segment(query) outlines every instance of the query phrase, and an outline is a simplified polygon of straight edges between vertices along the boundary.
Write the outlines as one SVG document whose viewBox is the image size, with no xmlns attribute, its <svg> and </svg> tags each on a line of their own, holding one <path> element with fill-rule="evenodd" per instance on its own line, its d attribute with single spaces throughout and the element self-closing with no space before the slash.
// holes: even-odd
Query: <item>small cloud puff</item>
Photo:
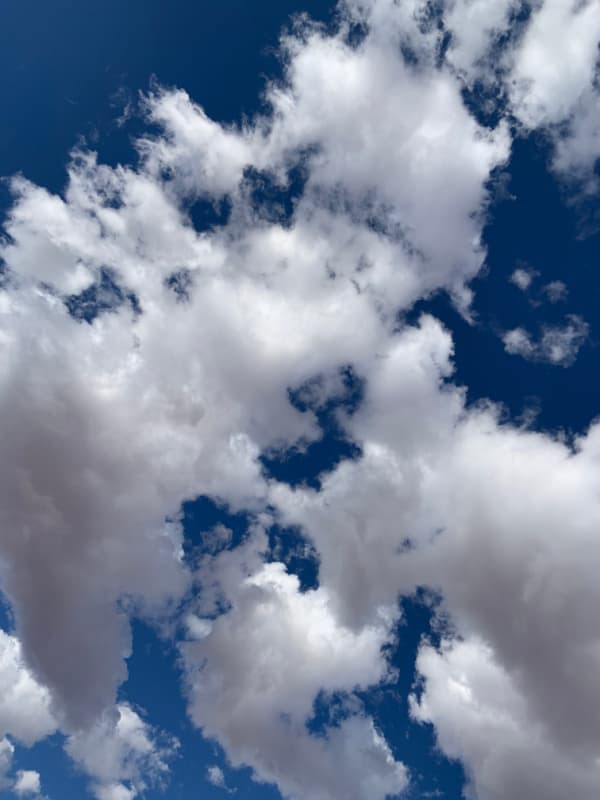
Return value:
<svg viewBox="0 0 600 800">
<path fill-rule="evenodd" d="M 532 269 L 521 267 L 514 270 L 509 279 L 511 283 L 517 286 L 521 291 L 527 291 L 534 279 L 539 273 Z"/>
<path fill-rule="evenodd" d="M 15 793 L 20 796 L 33 795 L 39 795 L 41 790 L 40 775 L 36 770 L 20 770 L 17 774 L 14 789 Z"/>
<path fill-rule="evenodd" d="M 178 740 L 152 727 L 129 705 L 123 703 L 116 706 L 112 713 L 108 712 L 91 728 L 71 735 L 66 743 L 66 750 L 71 757 L 94 781 L 92 791 L 97 800 L 130 800 L 150 786 L 160 787 L 169 774 L 170 762 L 175 755 L 179 746 Z"/>
<path fill-rule="evenodd" d="M 12 761 L 14 753 L 14 747 L 7 737 L 0 739 L 0 790 L 10 785 L 10 781 L 7 777 L 12 765 Z"/>
<path fill-rule="evenodd" d="M 136 796 L 137 793 L 134 788 L 128 787 L 121 783 L 114 783 L 103 786 L 99 786 L 95 791 L 96 797 L 100 800 L 133 800 Z"/>
<path fill-rule="evenodd" d="M 217 765 L 208 766 L 207 773 L 207 781 L 216 787 L 221 788 L 230 793 L 234 793 L 236 790 L 227 786 L 223 770 Z"/>
<path fill-rule="evenodd" d="M 558 280 L 552 281 L 545 285 L 542 290 L 547 300 L 552 304 L 566 300 L 568 293 L 568 289 L 566 285 L 563 281 Z"/>
<path fill-rule="evenodd" d="M 589 331 L 589 325 L 580 317 L 576 315 L 568 315 L 566 325 L 545 326 L 540 339 L 536 342 L 525 329 L 520 327 L 507 331 L 502 338 L 506 351 L 511 354 L 521 356 L 526 359 L 566 367 L 571 366 L 574 362 L 581 347 L 587 339 Z"/>
<path fill-rule="evenodd" d="M 50 695 L 47 689 L 39 683 L 24 661 L 21 643 L 17 637 L 0 630 L 0 736 L 8 734 L 24 744 L 29 746 L 51 734 L 56 728 L 56 721 L 52 713 Z"/>
</svg>

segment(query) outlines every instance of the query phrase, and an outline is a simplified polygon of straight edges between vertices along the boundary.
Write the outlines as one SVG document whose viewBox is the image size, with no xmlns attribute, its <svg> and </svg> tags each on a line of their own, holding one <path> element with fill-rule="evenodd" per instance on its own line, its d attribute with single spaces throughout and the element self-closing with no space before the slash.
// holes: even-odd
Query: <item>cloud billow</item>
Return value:
<svg viewBox="0 0 600 800">
<path fill-rule="evenodd" d="M 593 37 L 600 33 L 595 4 L 566 5 L 547 0 L 517 23 L 514 3 L 447 2 L 434 22 L 420 2 L 345 1 L 332 31 L 302 19 L 281 39 L 284 79 L 267 87 L 264 112 L 238 126 L 217 124 L 181 90 L 156 88 L 140 104 L 149 132 L 139 139 L 136 165 L 108 167 L 85 148 L 73 152 L 63 197 L 16 177 L 0 253 L 7 267 L 0 294 L 0 441 L 0 586 L 12 605 L 17 630 L 0 638 L 0 684 L 12 681 L 33 713 L 15 714 L 10 693 L 0 701 L 0 735 L 31 743 L 61 728 L 69 754 L 87 772 L 98 800 L 128 800 L 144 789 L 143 771 L 166 775 L 177 743 L 163 741 L 132 707 L 115 701 L 131 648 L 130 615 L 165 623 L 186 609 L 187 639 L 179 642 L 190 720 L 223 747 L 229 759 L 293 798 L 383 800 L 406 789 L 411 772 L 361 707 L 317 737 L 306 728 L 319 692 L 354 692 L 395 679 L 384 654 L 399 618 L 398 598 L 426 585 L 438 593 L 453 630 L 438 649 L 423 641 L 416 664 L 423 684 L 410 700 L 414 720 L 433 723 L 441 750 L 461 761 L 480 800 L 588 796 L 598 784 L 600 725 L 596 704 L 600 633 L 593 611 L 600 600 L 595 575 L 600 507 L 594 481 L 600 441 L 596 425 L 571 446 L 505 422 L 495 407 L 466 408 L 464 390 L 452 383 L 452 335 L 431 315 L 405 326 L 397 321 L 419 300 L 444 289 L 468 317 L 473 279 L 485 263 L 482 241 L 491 175 L 508 160 L 514 130 L 545 130 L 554 140 L 553 170 L 590 190 L 597 151 Z M 361 381 L 361 404 L 336 409 L 336 425 L 356 448 L 312 485 L 279 481 L 263 469 L 264 454 L 306 447 L 320 438 L 319 411 L 337 398 L 344 369 Z M 248 531 L 240 544 L 189 562 L 184 557 L 180 505 L 201 495 L 248 514 Z M 308 588 L 267 553 L 269 525 L 301 530 L 318 560 L 319 584 Z M 504 116 L 494 128 L 479 123 L 464 104 L 464 89 L 478 79 L 494 83 L 506 99 Z M 564 364 L 573 354 L 574 341 L 514 339 L 511 351 Z M 558 29 L 586 33 L 576 60 L 561 76 L 547 64 Z M 215 223 L 196 228 L 190 209 L 198 201 L 229 209 Z M 292 404 L 291 390 L 319 386 L 310 405 Z M 507 42 L 498 69 L 489 67 L 501 41 Z M 358 23 L 365 36 L 350 42 L 349 31 Z"/>
</svg>

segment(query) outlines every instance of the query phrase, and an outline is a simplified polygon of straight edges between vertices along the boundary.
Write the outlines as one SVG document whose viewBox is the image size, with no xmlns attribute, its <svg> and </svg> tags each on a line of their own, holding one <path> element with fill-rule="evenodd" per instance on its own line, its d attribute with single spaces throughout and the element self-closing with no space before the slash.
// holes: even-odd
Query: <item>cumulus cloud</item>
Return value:
<svg viewBox="0 0 600 800">
<path fill-rule="evenodd" d="M 171 523 L 182 500 L 202 493 L 223 498 L 236 507 L 259 508 L 267 495 L 257 456 L 267 448 L 318 436 L 313 413 L 301 413 L 288 403 L 287 389 L 351 363 L 362 372 L 393 330 L 397 312 L 425 293 L 442 285 L 468 303 L 466 283 L 483 261 L 480 236 L 490 172 L 508 156 L 507 127 L 481 128 L 463 105 L 458 80 L 431 63 L 417 73 L 406 66 L 395 43 L 376 29 L 358 50 L 346 44 L 342 31 L 332 35 L 307 24 L 284 39 L 285 81 L 268 89 L 269 114 L 242 128 L 215 124 L 182 91 L 157 91 L 147 98 L 146 113 L 164 132 L 141 142 L 139 168 L 100 166 L 93 153 L 74 153 L 64 198 L 17 178 L 2 253 L 9 278 L 3 295 L 2 438 L 6 455 L 2 480 L 0 577 L 12 604 L 25 658 L 51 691 L 67 730 L 89 727 L 112 703 L 131 646 L 126 604 L 147 615 L 165 613 L 187 588 L 179 524 Z M 288 169 L 301 162 L 307 180 L 289 226 L 272 220 L 251 204 L 245 176 L 249 167 L 284 186 Z M 217 200 L 227 193 L 232 209 L 228 224 L 200 234 L 190 226 L 185 205 L 197 196 Z M 119 290 L 102 296 L 103 314 L 73 313 L 108 276 Z M 172 277 L 188 275 L 185 303 L 173 287 Z"/>
<path fill-rule="evenodd" d="M 521 267 L 515 269 L 511 275 L 509 280 L 520 289 L 527 292 L 533 280 L 540 274 L 534 270 Z"/>
<path fill-rule="evenodd" d="M 495 800 L 524 797 L 534 800 L 560 800 L 566 796 L 584 798 L 593 796 L 600 777 L 600 765 L 596 755 L 567 752 L 552 737 L 528 707 L 527 697 L 519 689 L 518 680 L 499 664 L 491 648 L 476 637 L 463 641 L 445 642 L 439 652 L 429 645 L 422 645 L 416 664 L 425 684 L 420 697 L 411 696 L 412 715 L 417 720 L 434 724 L 439 745 L 449 758 L 461 760 L 466 765 L 472 796 Z"/>
<path fill-rule="evenodd" d="M 549 303 L 557 303 L 566 300 L 568 293 L 568 287 L 563 281 L 555 280 L 545 284 L 542 290 Z"/>
<path fill-rule="evenodd" d="M 0 630 L 0 735 L 9 735 L 29 746 L 52 733 L 58 726 L 52 711 L 50 694 L 46 688 L 39 684 L 24 661 L 20 642 L 16 637 Z"/>
<path fill-rule="evenodd" d="M 507 352 L 534 361 L 539 361 L 565 367 L 571 366 L 575 360 L 580 349 L 587 339 L 589 332 L 589 326 L 579 315 L 569 315 L 564 325 L 544 325 L 541 336 L 536 342 L 525 329 L 520 327 L 507 331 L 503 336 L 503 342 Z"/>
<path fill-rule="evenodd" d="M 11 770 L 14 751 L 14 747 L 7 737 L 3 737 L 0 741 L 0 790 L 7 788 L 11 783 L 8 774 Z"/>
<path fill-rule="evenodd" d="M 600 94 L 598 88 L 598 42 L 600 38 L 600 10 L 593 0 L 582 2 L 562 2 L 558 0 L 546 0 L 532 9 L 531 19 L 519 44 L 513 52 L 507 80 L 508 92 L 513 111 L 525 131 L 542 130 L 552 146 L 552 165 L 557 174 L 568 184 L 577 185 L 583 196 L 591 197 L 598 191 L 598 183 L 594 168 L 600 155 Z"/>
<path fill-rule="evenodd" d="M 36 795 L 40 793 L 41 789 L 40 775 L 37 771 L 31 770 L 19 770 L 16 776 L 14 787 L 14 791 L 18 796 Z"/>
<path fill-rule="evenodd" d="M 505 35 L 510 26 L 511 17 L 518 8 L 517 0 L 452 0 L 445 4 L 443 18 L 444 26 L 451 35 L 447 56 L 449 61 L 466 80 L 467 84 L 471 84 L 477 79 L 484 80 L 495 77 L 494 68 L 498 66 L 490 64 L 491 51 L 497 52 L 500 39 Z"/>
<path fill-rule="evenodd" d="M 106 713 L 94 726 L 70 735 L 65 748 L 71 757 L 94 781 L 92 789 L 98 800 L 117 800 L 135 796 L 147 787 L 162 784 L 169 774 L 169 764 L 177 751 L 179 741 L 154 729 L 129 705 L 121 703 L 110 713 Z"/>
<path fill-rule="evenodd" d="M 300 525 L 310 533 L 321 559 L 319 574 L 322 583 L 332 591 L 332 602 L 344 623 L 358 630 L 372 621 L 374 613 L 395 608 L 398 592 L 412 592 L 413 579 L 403 586 L 402 553 L 413 538 L 427 535 L 437 527 L 436 517 L 423 510 L 429 459 L 444 452 L 456 421 L 463 411 L 462 392 L 450 387 L 442 388 L 443 379 L 451 374 L 452 343 L 449 334 L 431 316 L 423 316 L 416 327 L 408 327 L 394 337 L 370 369 L 364 402 L 347 424 L 354 440 L 360 443 L 363 455 L 360 460 L 343 462 L 324 480 L 321 492 L 272 485 L 271 496 L 286 523 Z"/>
<path fill-rule="evenodd" d="M 546 0 L 532 10 L 532 17 L 519 44 L 512 76 L 512 99 L 519 117 L 530 127 L 557 122 L 568 117 L 583 93 L 591 87 L 598 56 L 598 41 L 600 37 L 600 10 L 595 2 L 562 2 L 558 0 Z"/>
<path fill-rule="evenodd" d="M 425 688 L 413 701 L 414 716 L 435 725 L 441 748 L 464 762 L 481 800 L 534 797 L 535 774 L 547 763 L 548 796 L 588 798 L 600 736 L 596 705 L 600 633 L 593 611 L 599 602 L 596 577 L 598 428 L 593 428 L 571 449 L 557 440 L 500 423 L 494 408 L 469 409 L 452 379 L 452 337 L 432 316 L 406 326 L 401 315 L 429 293 L 444 288 L 465 312 L 472 296 L 469 284 L 485 260 L 482 242 L 490 176 L 510 155 L 510 124 L 482 125 L 464 104 L 464 89 L 480 79 L 513 19 L 515 4 L 456 0 L 435 13 L 419 1 L 345 0 L 336 31 L 302 21 L 282 39 L 283 79 L 265 90 L 265 113 L 239 126 L 215 123 L 181 90 L 157 89 L 145 99 L 144 113 L 156 132 L 140 140 L 137 166 L 102 166 L 93 152 L 74 152 L 63 197 L 18 178 L 13 181 L 14 198 L 0 252 L 7 269 L 0 293 L 0 432 L 4 457 L 0 466 L 0 583 L 14 610 L 18 636 L 0 634 L 0 732 L 29 744 L 62 726 L 69 753 L 91 778 L 97 800 L 130 800 L 167 774 L 176 745 L 115 697 L 131 647 L 130 612 L 157 620 L 173 612 L 189 589 L 181 650 L 190 719 L 223 746 L 232 765 L 249 764 L 258 780 L 275 782 L 289 798 L 381 800 L 406 788 L 410 775 L 361 706 L 317 737 L 306 728 L 320 693 L 352 693 L 392 679 L 383 651 L 398 619 L 397 597 L 426 585 L 437 591 L 458 635 L 437 651 L 423 644 L 418 661 Z M 593 166 L 597 122 L 593 84 L 598 6 L 545 0 L 509 36 L 506 56 L 490 76 L 524 130 L 543 127 L 556 139 L 555 166 Z M 350 366 L 365 385 L 365 400 L 354 414 L 340 410 L 337 421 L 362 454 L 323 476 L 321 489 L 293 488 L 265 478 L 259 458 L 264 452 L 304 445 L 320 436 L 315 413 L 291 405 L 288 391 L 319 379 L 314 404 L 324 404 L 339 391 L 339 371 Z M 243 544 L 232 551 L 227 529 L 212 529 L 208 553 L 193 570 L 183 562 L 180 505 L 202 494 L 251 514 L 252 523 Z M 280 562 L 265 563 L 266 528 L 274 522 L 300 526 L 320 557 L 319 587 L 305 591 Z M 566 366 L 587 337 L 587 323 L 572 315 L 563 326 L 545 328 L 537 341 L 519 327 L 504 336 L 508 351 Z M 230 215 L 204 232 L 193 229 L 188 208 L 197 200 L 229 204 Z M 287 212 L 253 191 L 253 180 L 285 193 L 296 168 L 303 184 Z M 349 43 L 350 24 L 364 22 L 365 38 Z M 517 269 L 512 280 L 526 290 L 533 275 Z M 445 57 L 439 46 L 445 31 L 451 34 Z M 10 765 L 11 743 L 4 738 L 3 759 Z"/>
<path fill-rule="evenodd" d="M 210 765 L 207 770 L 207 779 L 211 784 L 228 792 L 232 793 L 236 790 L 228 788 L 223 770 L 217 765 Z"/>
<path fill-rule="evenodd" d="M 463 758 L 483 798 L 520 797 L 525 787 L 535 784 L 542 756 L 554 748 L 562 753 L 561 786 L 582 800 L 590 795 L 578 771 L 580 763 L 594 764 L 600 735 L 598 714 L 593 713 L 600 633 L 591 616 L 598 600 L 593 566 L 599 541 L 595 533 L 600 507 L 597 502 L 594 477 L 598 443 L 597 426 L 577 442 L 573 450 L 550 437 L 501 424 L 493 407 L 465 413 L 460 391 L 439 383 L 447 367 L 449 340 L 432 320 L 410 335 L 423 349 L 415 349 L 413 363 L 408 357 L 382 359 L 370 376 L 363 406 L 348 424 L 364 453 L 362 460 L 342 464 L 325 480 L 322 491 L 274 487 L 274 495 L 288 522 L 303 525 L 321 555 L 321 577 L 348 623 L 357 629 L 384 607 L 393 607 L 398 592 L 409 595 L 419 586 L 429 586 L 442 596 L 442 608 L 460 637 L 479 638 L 494 675 L 508 675 L 488 695 L 501 707 L 506 703 L 501 686 L 512 686 L 522 699 L 523 733 L 520 783 L 511 783 L 511 757 L 498 757 L 491 778 L 480 775 L 496 752 L 496 738 L 473 732 L 479 751 L 447 749 L 450 756 Z M 422 358 L 436 336 L 442 346 L 435 359 Z M 397 407 L 407 409 L 405 426 L 396 414 Z M 462 725 L 461 711 L 457 710 L 455 724 Z M 437 725 L 433 711 L 423 714 Z M 543 750 L 535 750 L 543 732 Z"/>
<path fill-rule="evenodd" d="M 332 608 L 328 591 L 321 588 L 301 593 L 297 576 L 286 573 L 283 563 L 262 563 L 261 552 L 266 544 L 264 533 L 258 528 L 245 546 L 209 559 L 201 568 L 202 612 L 214 615 L 216 601 L 230 610 L 213 620 L 210 633 L 199 640 L 181 646 L 188 672 L 188 692 L 191 717 L 207 735 L 220 741 L 233 765 L 251 764 L 259 780 L 277 783 L 286 796 L 332 798 L 381 798 L 399 792 L 406 784 L 406 769 L 393 758 L 383 738 L 376 731 L 371 720 L 362 716 L 351 718 L 321 738 L 310 736 L 305 726 L 313 713 L 313 704 L 319 692 L 351 691 L 384 680 L 388 670 L 381 649 L 390 634 L 390 620 L 382 616 L 356 633 L 341 623 Z"/>
<path fill-rule="evenodd" d="M 563 2 L 559 0 L 546 0 L 532 10 L 532 18 L 516 51 L 514 65 L 511 75 L 511 100 L 517 117 L 529 128 L 565 124 L 566 132 L 557 127 L 554 134 L 557 146 L 555 166 L 564 173 L 574 171 L 584 176 L 593 166 L 600 153 L 598 131 L 598 110 L 599 96 L 594 81 L 598 63 L 598 43 L 600 39 L 600 9 L 595 1 Z"/>
<path fill-rule="evenodd" d="M 136 796 L 136 791 L 132 788 L 120 783 L 114 783 L 110 784 L 97 786 L 95 789 L 95 794 L 98 800 L 133 800 Z"/>
</svg>

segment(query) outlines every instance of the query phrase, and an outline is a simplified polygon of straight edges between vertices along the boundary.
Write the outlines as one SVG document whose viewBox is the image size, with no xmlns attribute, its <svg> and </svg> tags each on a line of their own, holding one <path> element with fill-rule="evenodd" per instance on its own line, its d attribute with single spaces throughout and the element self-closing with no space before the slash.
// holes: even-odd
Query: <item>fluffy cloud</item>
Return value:
<svg viewBox="0 0 600 800">
<path fill-rule="evenodd" d="M 395 324 L 395 314 L 425 292 L 443 285 L 467 299 L 464 283 L 481 265 L 480 231 L 489 173 L 508 156 L 507 131 L 482 129 L 464 108 L 457 80 L 430 64 L 420 71 L 408 70 L 395 45 L 376 30 L 358 50 L 310 26 L 285 39 L 286 81 L 269 89 L 270 115 L 241 130 L 212 123 L 182 92 L 158 92 L 147 100 L 148 115 L 163 126 L 164 133 L 142 142 L 139 169 L 99 166 L 93 154 L 76 153 L 63 199 L 19 179 L 12 184 L 16 197 L 1 252 L 9 274 L 0 306 L 3 322 L 1 437 L 3 441 L 1 580 L 12 603 L 26 658 L 50 689 L 71 727 L 86 725 L 112 703 L 131 644 L 124 595 L 144 613 L 158 613 L 186 589 L 178 525 L 164 526 L 185 498 L 202 493 L 223 497 L 235 505 L 256 507 L 265 494 L 257 458 L 262 449 L 317 436 L 312 414 L 301 414 L 288 403 L 287 388 L 350 363 L 364 370 Z M 290 226 L 262 218 L 251 205 L 243 177 L 246 166 L 259 170 L 277 184 L 297 160 L 304 159 L 308 180 Z M 189 224 L 184 206 L 192 196 L 216 199 L 228 192 L 233 209 L 228 225 L 199 234 Z M 68 313 L 77 303 L 76 292 L 92 292 L 107 272 L 123 289 L 112 294 L 114 308 L 88 323 Z M 186 303 L 172 287 L 172 277 L 183 274 L 189 279 Z"/>
<path fill-rule="evenodd" d="M 273 485 L 271 497 L 286 524 L 300 525 L 309 532 L 320 555 L 320 579 L 332 592 L 332 601 L 344 623 L 356 629 L 369 624 L 380 610 L 390 614 L 401 591 L 411 592 L 414 586 L 413 576 L 403 585 L 403 551 L 417 537 L 426 538 L 438 525 L 433 504 L 427 512 L 428 480 L 432 462 L 443 454 L 451 439 L 453 427 L 463 411 L 461 392 L 452 388 L 442 389 L 442 382 L 451 372 L 452 343 L 449 335 L 433 317 L 423 316 L 417 327 L 408 327 L 396 335 L 369 371 L 365 398 L 358 412 L 346 422 L 354 439 L 361 444 L 363 455 L 359 461 L 346 461 L 324 479 L 322 492 Z"/>
<path fill-rule="evenodd" d="M 11 781 L 7 777 L 11 769 L 14 752 L 14 747 L 7 737 L 3 737 L 0 741 L 0 790 L 10 786 Z"/>
<path fill-rule="evenodd" d="M 570 366 L 575 360 L 580 349 L 587 339 L 589 332 L 589 325 L 580 317 L 576 315 L 568 315 L 566 325 L 545 325 L 542 330 L 542 334 L 538 341 L 534 341 L 526 330 L 520 327 L 507 331 L 502 337 L 505 348 L 508 353 L 521 356 L 530 360 L 544 362 L 565 367 Z M 556 292 L 552 291 L 552 296 L 556 299 Z"/>
<path fill-rule="evenodd" d="M 169 762 L 177 752 L 178 740 L 155 731 L 139 715 L 135 710 L 126 704 L 119 704 L 112 713 L 107 713 L 93 726 L 71 735 L 66 744 L 66 750 L 73 760 L 94 780 L 93 791 L 98 800 L 123 800 L 136 796 L 138 792 L 152 785 L 160 785 L 169 774 Z"/>
<path fill-rule="evenodd" d="M 571 448 L 549 437 L 500 424 L 493 408 L 464 411 L 460 391 L 439 384 L 447 369 L 450 341 L 433 321 L 422 321 L 420 329 L 400 334 L 397 361 L 388 355 L 369 376 L 364 404 L 347 425 L 364 450 L 362 460 L 342 464 L 325 480 L 321 491 L 273 487 L 274 497 L 287 522 L 302 525 L 321 555 L 320 574 L 344 620 L 357 629 L 386 608 L 393 608 L 398 593 L 410 594 L 419 586 L 430 586 L 443 597 L 442 608 L 459 636 L 477 640 L 493 675 L 504 676 L 483 700 L 503 707 L 515 693 L 522 707 L 512 725 L 523 728 L 519 778 L 513 784 L 511 754 L 499 755 L 490 774 L 485 769 L 497 752 L 496 739 L 477 730 L 465 733 L 478 745 L 475 752 L 466 741 L 460 755 L 449 745 L 450 756 L 463 758 L 481 798 L 529 796 L 524 788 L 534 785 L 545 754 L 561 751 L 561 787 L 573 796 L 586 799 L 591 779 L 579 773 L 582 762 L 592 769 L 600 740 L 600 718 L 593 712 L 597 683 L 600 632 L 592 614 L 599 600 L 593 565 L 598 557 L 597 523 L 600 512 L 594 479 L 598 448 L 598 427 L 594 427 Z M 430 664 L 453 667 L 450 654 L 466 652 L 451 643 L 438 657 L 428 648 L 418 664 L 426 679 L 431 673 Z M 439 723 L 426 691 L 423 718 Z M 453 724 L 461 727 L 464 708 L 458 704 Z M 444 749 L 453 736 L 437 730 Z M 414 340 L 413 360 L 407 347 L 402 338 Z M 397 408 L 406 409 L 405 418 L 398 415 Z"/>
<path fill-rule="evenodd" d="M 574 446 L 503 424 L 492 408 L 466 410 L 463 391 L 452 385 L 452 340 L 437 321 L 427 316 L 407 327 L 401 314 L 436 289 L 447 289 L 466 312 L 472 279 L 484 261 L 481 239 L 490 176 L 510 154 L 509 125 L 482 126 L 463 103 L 463 89 L 482 78 L 511 22 L 514 4 L 456 0 L 441 9 L 439 19 L 419 1 L 346 0 L 336 32 L 303 21 L 283 39 L 284 79 L 266 90 L 267 113 L 238 127 L 214 123 L 183 91 L 158 90 L 145 100 L 144 112 L 161 130 L 140 141 L 137 167 L 101 166 L 92 152 L 74 153 L 64 197 L 17 179 L 0 253 L 7 267 L 0 292 L 0 433 L 4 456 L 0 469 L 0 584 L 13 605 L 19 638 L 0 635 L 0 730 L 29 744 L 62 724 L 70 754 L 92 778 L 97 800 L 132 800 L 150 778 L 166 774 L 172 748 L 128 705 L 113 706 L 131 646 L 129 612 L 156 619 L 171 612 L 192 585 L 201 599 L 186 604 L 188 641 L 181 645 L 191 719 L 224 746 L 233 765 L 250 764 L 259 780 L 275 781 L 290 798 L 381 800 L 404 789 L 409 777 L 372 720 L 357 710 L 318 737 L 306 730 L 319 693 L 348 693 L 391 679 L 382 651 L 398 616 L 397 598 L 423 584 L 438 591 L 460 637 L 437 652 L 424 645 L 418 662 L 426 690 L 413 704 L 415 717 L 435 723 L 441 747 L 464 760 L 481 800 L 530 796 L 539 765 L 548 761 L 552 788 L 585 800 L 600 731 L 596 707 L 599 642 L 596 564 L 598 428 L 594 428 Z M 506 56 L 489 77 L 524 129 L 567 125 L 568 137 L 556 139 L 555 165 L 593 166 L 597 135 L 594 76 L 597 6 L 545 0 L 508 40 Z M 339 412 L 339 423 L 361 447 L 361 458 L 341 464 L 323 479 L 321 490 L 293 489 L 263 477 L 260 453 L 306 443 L 320 435 L 314 413 L 292 407 L 287 391 L 319 376 L 318 406 L 335 394 L 339 370 L 349 365 L 365 383 L 365 401 L 354 415 Z M 194 575 L 183 563 L 178 508 L 201 493 L 252 513 L 257 521 L 242 547 L 207 557 Z M 301 526 L 321 557 L 319 588 L 304 592 L 281 563 L 264 564 L 265 526 L 274 521 Z M 508 346 L 530 357 L 567 364 L 585 337 L 586 325 L 575 316 L 534 343 L 522 330 L 508 332 Z M 196 231 L 189 220 L 190 203 L 226 201 L 231 213 L 208 231 Z M 253 181 L 286 194 L 296 168 L 303 186 L 288 210 L 253 191 Z M 528 732 L 512 778 L 513 730 Z M 350 25 L 365 23 L 363 41 L 348 43 Z M 555 46 L 563 31 L 578 48 Z M 439 47 L 445 31 L 451 34 L 445 59 Z"/>
<path fill-rule="evenodd" d="M 451 35 L 447 57 L 449 62 L 470 85 L 477 79 L 487 81 L 495 79 L 498 64 L 491 63 L 491 52 L 498 53 L 498 46 L 501 39 L 510 27 L 511 16 L 517 11 L 519 5 L 516 0 L 452 0 L 445 4 L 443 18 L 444 27 Z"/>
<path fill-rule="evenodd" d="M 33 770 L 20 770 L 17 774 L 14 786 L 14 791 L 18 796 L 34 795 L 39 794 L 41 790 L 40 776 L 38 772 Z"/>
<path fill-rule="evenodd" d="M 312 34 L 304 41 L 287 41 L 289 89 L 269 94 L 275 114 L 272 137 L 299 148 L 318 143 L 307 188 L 307 201 L 316 202 L 312 192 L 317 191 L 319 201 L 347 205 L 356 223 L 375 217 L 397 244 L 395 261 L 403 254 L 404 268 L 382 274 L 381 258 L 371 258 L 365 253 L 367 263 L 374 262 L 365 279 L 375 289 L 380 276 L 385 279 L 386 293 L 398 286 L 410 291 L 410 277 L 421 294 L 442 285 L 461 293 L 464 281 L 481 267 L 480 214 L 486 198 L 484 186 L 492 169 L 508 157 L 509 139 L 504 125 L 492 131 L 479 127 L 462 102 L 459 84 L 451 75 L 428 64 L 417 70 L 411 69 L 398 54 L 398 41 L 374 23 L 371 33 L 358 49 L 351 49 L 338 39 Z M 394 291 L 394 304 L 402 304 L 406 298 Z M 441 186 L 452 186 L 452 192 L 439 191 Z"/>
<path fill-rule="evenodd" d="M 526 29 L 518 48 L 512 76 L 512 100 L 520 119 L 531 128 L 566 119 L 583 93 L 591 87 L 598 56 L 598 41 L 600 37 L 600 10 L 595 2 L 562 2 L 558 0 L 546 0 L 532 10 L 532 18 Z"/>
<path fill-rule="evenodd" d="M 513 108 L 520 121 L 530 128 L 562 125 L 563 130 L 556 128 L 554 134 L 556 145 L 555 166 L 568 178 L 574 173 L 580 178 L 586 179 L 600 154 L 599 117 L 598 111 L 600 101 L 595 80 L 598 63 L 598 43 L 600 39 L 600 9 L 595 1 L 563 2 L 559 0 L 546 0 L 532 11 L 532 18 L 516 51 L 510 90 Z"/>
<path fill-rule="evenodd" d="M 595 687 L 600 632 L 590 613 L 597 600 L 597 587 L 591 567 L 599 544 L 595 531 L 599 512 L 593 476 L 598 455 L 598 426 L 577 442 L 574 449 L 541 435 L 498 426 L 495 418 L 486 413 L 473 416 L 457 435 L 451 453 L 446 453 L 447 474 L 440 474 L 433 488 L 441 502 L 440 515 L 447 527 L 421 565 L 433 572 L 427 583 L 439 587 L 462 632 L 476 631 L 490 645 L 499 664 L 515 678 L 533 713 L 567 753 L 595 753 L 600 731 L 600 716 L 589 710 Z M 412 555 L 417 564 L 421 558 L 416 551 Z"/>
<path fill-rule="evenodd" d="M 235 790 L 228 788 L 223 770 L 217 765 L 208 766 L 207 773 L 207 779 L 211 784 L 228 792 L 233 793 Z"/>
<path fill-rule="evenodd" d="M 523 291 L 527 291 L 533 280 L 540 274 L 533 270 L 520 267 L 513 271 L 510 277 L 510 281 Z"/>
<path fill-rule="evenodd" d="M 552 739 L 547 730 L 532 714 L 525 695 L 519 691 L 518 682 L 498 662 L 490 647 L 476 638 L 444 644 L 440 652 L 425 644 L 420 650 L 417 667 L 425 683 L 422 696 L 410 698 L 414 719 L 434 724 L 439 745 L 450 758 L 461 760 L 466 766 L 470 784 L 470 796 L 492 800 L 526 797 L 536 800 L 560 800 L 566 796 L 584 798 L 593 796 L 600 778 L 600 765 L 597 755 L 569 751 Z"/>
<path fill-rule="evenodd" d="M 136 795 L 136 791 L 132 788 L 120 783 L 113 783 L 115 784 L 102 785 L 95 788 L 95 793 L 98 800 L 133 800 Z"/>
<path fill-rule="evenodd" d="M 48 690 L 39 684 L 24 662 L 20 643 L 18 639 L 0 630 L 0 734 L 4 736 L 7 734 L 28 745 L 46 737 L 56 729 L 57 724 L 51 709 L 51 699 Z"/>
<path fill-rule="evenodd" d="M 568 293 L 568 287 L 563 281 L 555 280 L 556 281 L 551 281 L 543 287 L 544 294 L 550 303 L 555 303 L 566 300 Z"/>
<path fill-rule="evenodd" d="M 217 603 L 230 609 L 213 620 L 209 635 L 181 646 L 188 672 L 188 691 L 191 717 L 208 736 L 216 738 L 225 748 L 233 765 L 251 764 L 259 780 L 277 783 L 286 796 L 297 798 L 381 798 L 398 792 L 407 784 L 404 766 L 396 762 L 370 719 L 354 715 L 336 728 L 327 729 L 325 737 L 310 736 L 306 728 L 318 692 L 347 691 L 377 683 L 386 676 L 387 668 L 381 649 L 390 634 L 390 620 L 383 617 L 356 633 L 337 620 L 328 591 L 322 588 L 300 593 L 298 577 L 286 573 L 283 563 L 262 564 L 261 551 L 267 545 L 263 534 L 258 528 L 246 545 L 207 560 L 199 575 L 203 588 L 201 612 L 214 614 Z"/>
</svg>

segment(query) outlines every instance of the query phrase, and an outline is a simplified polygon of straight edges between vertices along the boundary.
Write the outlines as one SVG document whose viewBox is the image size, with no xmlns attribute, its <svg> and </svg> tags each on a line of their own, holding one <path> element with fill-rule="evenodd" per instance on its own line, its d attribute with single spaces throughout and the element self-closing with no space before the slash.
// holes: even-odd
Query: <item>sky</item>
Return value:
<svg viewBox="0 0 600 800">
<path fill-rule="evenodd" d="M 600 6 L 596 0 L 369 0 L 248 2 L 5 0 L 0 11 L 0 375 L 0 791 L 1 800 L 226 800 L 461 800 L 592 800 L 600 782 L 600 583 L 600 442 L 598 373 L 600 213 Z"/>
</svg>

